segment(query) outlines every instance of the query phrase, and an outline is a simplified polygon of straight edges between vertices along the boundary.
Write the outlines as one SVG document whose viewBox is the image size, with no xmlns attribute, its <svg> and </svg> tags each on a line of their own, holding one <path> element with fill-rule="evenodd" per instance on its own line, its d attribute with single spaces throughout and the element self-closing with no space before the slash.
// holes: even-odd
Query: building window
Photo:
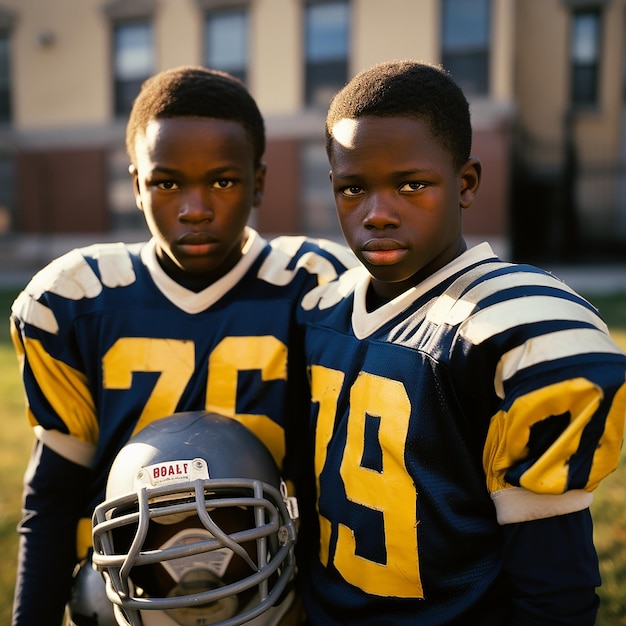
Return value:
<svg viewBox="0 0 626 626">
<path fill-rule="evenodd" d="M 12 116 L 11 93 L 10 58 L 10 37 L 8 33 L 4 32 L 0 32 L 0 123 L 7 123 L 11 122 Z"/>
<path fill-rule="evenodd" d="M 247 78 L 248 56 L 248 11 L 244 8 L 236 8 L 211 11 L 206 14 L 204 25 L 204 44 L 205 48 L 204 63 L 207 67 L 225 71 L 245 82 Z"/>
<path fill-rule="evenodd" d="M 114 111 L 116 116 L 123 117 L 128 115 L 143 82 L 154 73 L 154 57 L 152 25 L 146 20 L 133 20 L 133 21 L 114 23 L 113 34 L 113 44 L 114 58 L 113 62 L 114 74 Z"/>
<path fill-rule="evenodd" d="M 601 17 L 599 9 L 577 11 L 573 13 L 572 23 L 570 55 L 571 59 L 571 91 L 572 103 L 576 106 L 592 106 L 596 104 L 598 99 L 599 66 L 600 54 L 600 35 Z"/>
<path fill-rule="evenodd" d="M 348 76 L 349 31 L 349 1 L 340 1 L 308 2 L 305 6 L 305 100 L 308 106 L 327 107 L 334 93 L 344 85 Z"/>
<path fill-rule="evenodd" d="M 490 0 L 442 0 L 442 64 L 451 74 L 455 80 L 468 96 L 477 95 L 487 95 L 489 91 L 490 6 Z"/>
</svg>

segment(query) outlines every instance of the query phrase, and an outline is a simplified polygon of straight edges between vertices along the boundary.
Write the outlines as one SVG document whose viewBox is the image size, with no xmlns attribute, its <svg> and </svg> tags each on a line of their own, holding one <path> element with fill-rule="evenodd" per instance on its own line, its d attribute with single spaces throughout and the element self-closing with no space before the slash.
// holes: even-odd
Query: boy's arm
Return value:
<svg viewBox="0 0 626 626">
<path fill-rule="evenodd" d="M 30 626 L 34 624 L 61 625 L 66 604 L 70 595 L 73 571 L 77 561 L 76 550 L 76 525 L 83 502 L 81 495 L 87 492 L 90 470 L 65 459 L 40 442 L 37 441 L 25 478 L 23 514 L 18 529 L 21 534 L 13 612 L 13 626 Z"/>
<path fill-rule="evenodd" d="M 593 626 L 599 603 L 595 590 L 601 583 L 596 552 L 593 544 L 592 523 L 589 508 L 581 511 L 548 518 L 502 525 L 504 542 L 503 565 L 511 584 L 514 609 L 511 626 L 543 626 L 560 624 L 570 626 Z"/>
<path fill-rule="evenodd" d="M 60 414 L 67 409 L 72 414 L 86 417 L 80 423 L 87 428 L 94 422 L 92 402 L 83 374 L 62 362 L 50 349 L 50 342 L 67 343 L 67 336 L 61 338 L 48 328 L 57 315 L 34 299 L 36 294 L 25 290 L 14 304 L 11 322 L 11 336 L 21 370 L 27 401 L 27 414 L 38 436 L 24 480 L 22 519 L 18 527 L 20 541 L 13 611 L 13 626 L 40 624 L 61 625 L 66 604 L 70 597 L 73 571 L 77 560 L 77 523 L 85 504 L 91 475 L 86 457 L 94 446 L 71 435 Z"/>
<path fill-rule="evenodd" d="M 523 347 L 528 354 L 535 348 L 536 369 L 522 359 L 502 388 L 509 386 L 500 410 L 491 422 L 483 459 L 489 486 L 504 537 L 503 567 L 511 583 L 514 611 L 511 626 L 541 626 L 553 625 L 593 626 L 599 602 L 595 589 L 601 584 L 589 510 L 593 492 L 599 483 L 618 466 L 623 436 L 626 404 L 625 357 L 599 329 L 579 332 L 590 336 L 590 344 L 564 346 L 552 344 L 552 352 L 535 337 Z M 569 348 L 570 352 L 558 360 L 557 356 Z"/>
</svg>

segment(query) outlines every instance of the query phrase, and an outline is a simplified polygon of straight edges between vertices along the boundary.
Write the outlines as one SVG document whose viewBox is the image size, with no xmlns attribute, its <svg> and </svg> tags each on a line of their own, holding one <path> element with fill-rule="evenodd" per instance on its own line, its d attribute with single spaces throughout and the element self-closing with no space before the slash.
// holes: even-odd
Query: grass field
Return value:
<svg viewBox="0 0 626 626">
<path fill-rule="evenodd" d="M 0 431 L 0 556 L 0 625 L 9 624 L 15 573 L 15 561 L 17 549 L 17 536 L 15 529 L 20 515 L 21 483 L 32 443 L 32 434 L 25 420 L 23 399 L 16 360 L 9 341 L 7 320 L 10 304 L 17 292 L 9 290 L 0 291 L 0 416 L 2 427 Z M 626 452 L 620 468 L 600 485 L 592 507 L 594 518 L 596 543 L 601 563 L 603 585 L 600 589 L 602 607 L 596 626 L 626 626 Z M 626 294 L 589 298 L 602 312 L 616 341 L 626 350 Z"/>
</svg>

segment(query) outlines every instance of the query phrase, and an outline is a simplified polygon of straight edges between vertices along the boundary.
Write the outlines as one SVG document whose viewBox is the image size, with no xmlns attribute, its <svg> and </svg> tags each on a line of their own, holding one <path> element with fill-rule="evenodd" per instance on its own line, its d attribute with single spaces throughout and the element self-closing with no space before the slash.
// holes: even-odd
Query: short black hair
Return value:
<svg viewBox="0 0 626 626">
<path fill-rule="evenodd" d="M 472 138 L 469 104 L 461 89 L 441 66 L 407 60 L 380 63 L 359 73 L 336 94 L 331 102 L 326 120 L 326 147 L 329 158 L 332 150 L 332 127 L 343 118 L 356 119 L 363 116 L 416 118 L 425 121 L 434 137 L 451 155 L 456 169 L 460 168 L 470 157 Z"/>
<path fill-rule="evenodd" d="M 241 81 L 228 73 L 197 66 L 183 66 L 158 73 L 145 81 L 133 105 L 129 118 L 126 131 L 126 148 L 132 163 L 136 161 L 135 144 L 137 136 L 145 132 L 149 122 L 155 119 L 162 119 L 182 117 L 204 117 L 238 122 L 243 126 L 253 147 L 255 165 L 259 165 L 265 150 L 265 128 L 263 118 L 254 99 Z"/>
</svg>

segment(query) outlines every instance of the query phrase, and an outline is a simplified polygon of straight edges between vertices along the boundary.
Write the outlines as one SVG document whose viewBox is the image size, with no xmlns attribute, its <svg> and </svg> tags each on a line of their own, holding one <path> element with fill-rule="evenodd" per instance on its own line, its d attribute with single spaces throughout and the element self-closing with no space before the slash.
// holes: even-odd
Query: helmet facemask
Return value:
<svg viewBox="0 0 626 626">
<path fill-rule="evenodd" d="M 141 464 L 134 474 L 132 489 L 122 489 L 123 495 L 109 498 L 116 489 L 107 487 L 107 500 L 95 509 L 93 534 L 94 546 L 93 563 L 105 576 L 107 597 L 114 603 L 117 623 L 146 626 L 168 624 L 186 626 L 217 624 L 231 626 L 251 622 L 283 601 L 295 572 L 294 548 L 296 537 L 295 525 L 287 505 L 293 505 L 266 449 L 249 431 L 235 421 L 211 415 L 192 413 L 160 420 L 155 424 L 176 418 L 185 423 L 184 431 L 208 431 L 202 439 L 214 447 L 219 445 L 221 455 L 236 455 L 238 450 L 227 451 L 223 446 L 233 441 L 211 438 L 217 430 L 244 429 L 243 446 L 246 455 L 261 445 L 259 478 L 249 478 L 250 468 L 211 471 L 214 459 L 205 449 L 203 455 L 192 458 L 163 458 L 172 454 L 147 454 L 155 463 Z M 125 459 L 145 457 L 145 442 L 130 441 Z M 120 472 L 113 464 L 111 483 Z M 240 472 L 244 477 L 221 477 Z M 260 620 L 253 624 L 271 623 Z"/>
</svg>

